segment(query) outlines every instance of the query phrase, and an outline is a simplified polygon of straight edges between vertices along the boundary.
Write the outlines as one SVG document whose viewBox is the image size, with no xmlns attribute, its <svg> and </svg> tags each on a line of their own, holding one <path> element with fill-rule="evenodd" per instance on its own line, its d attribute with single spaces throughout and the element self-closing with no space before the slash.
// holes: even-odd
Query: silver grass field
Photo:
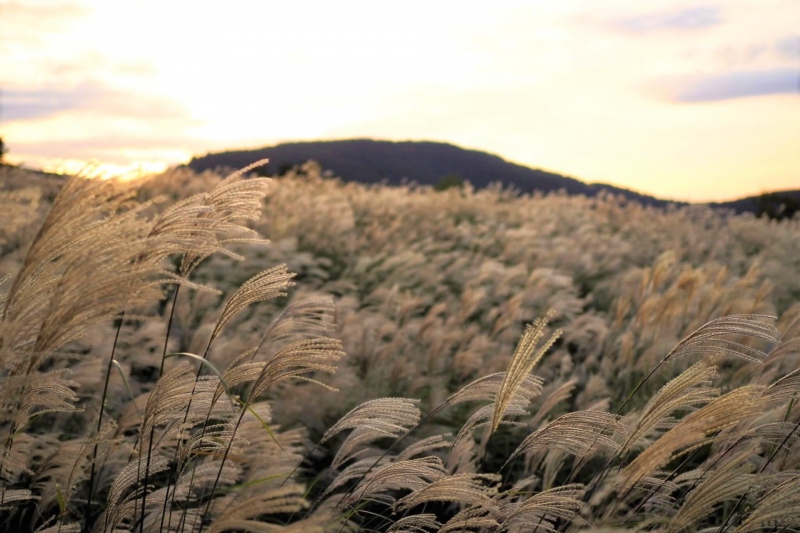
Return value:
<svg viewBox="0 0 800 533">
<path fill-rule="evenodd" d="M 487 189 L 365 186 L 328 178 L 311 162 L 273 180 L 249 176 L 250 168 L 225 176 L 179 169 L 136 181 L 54 177 L 9 167 L 0 170 L 0 531 L 19 532 L 520 532 L 791 532 L 800 530 L 800 223 L 733 215 L 698 206 L 657 210 L 611 197 L 525 196 L 498 187 Z"/>
</svg>

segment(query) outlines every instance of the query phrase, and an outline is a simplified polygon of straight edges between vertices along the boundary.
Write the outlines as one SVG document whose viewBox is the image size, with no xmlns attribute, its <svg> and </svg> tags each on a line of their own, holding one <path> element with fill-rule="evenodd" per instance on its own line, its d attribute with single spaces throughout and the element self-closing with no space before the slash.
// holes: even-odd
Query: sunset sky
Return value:
<svg viewBox="0 0 800 533">
<path fill-rule="evenodd" d="M 155 170 L 187 161 L 191 156 L 232 148 L 255 148 L 287 141 L 356 138 L 441 141 L 494 153 L 510 161 L 565 174 L 585 181 L 609 183 L 666 198 L 700 201 L 723 200 L 769 191 L 800 187 L 800 3 L 796 0 L 731 0 L 717 3 L 607 0 L 543 1 L 225 1 L 0 1 L 0 36 L 2 107 L 0 130 L 10 161 L 47 169 L 73 170 L 92 159 L 104 163 L 110 171 Z"/>
</svg>

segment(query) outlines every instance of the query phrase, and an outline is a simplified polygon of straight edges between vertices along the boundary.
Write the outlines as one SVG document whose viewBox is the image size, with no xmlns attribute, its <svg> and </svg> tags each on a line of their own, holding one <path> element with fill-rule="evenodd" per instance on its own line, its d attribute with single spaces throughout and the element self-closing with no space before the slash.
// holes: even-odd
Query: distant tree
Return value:
<svg viewBox="0 0 800 533">
<path fill-rule="evenodd" d="M 254 174 L 259 177 L 270 177 L 271 175 L 269 168 L 269 164 L 262 166 L 258 167 L 253 170 Z"/>
<path fill-rule="evenodd" d="M 0 136 L 0 164 L 5 164 L 4 157 L 7 152 L 3 139 Z"/>
<path fill-rule="evenodd" d="M 283 176 L 285 175 L 297 166 L 298 165 L 296 165 L 292 163 L 287 163 L 285 162 L 280 165 L 278 169 L 278 174 L 279 176 Z"/>
<path fill-rule="evenodd" d="M 794 216 L 797 211 L 800 211 L 800 201 L 787 195 L 773 193 L 771 194 L 762 194 L 758 199 L 758 203 L 756 213 L 758 217 L 766 216 L 771 219 L 777 220 L 790 219 Z"/>
<path fill-rule="evenodd" d="M 433 187 L 437 191 L 443 191 L 450 188 L 456 187 L 460 188 L 463 186 L 464 180 L 455 174 L 448 174 L 440 179 L 438 183 Z"/>
</svg>

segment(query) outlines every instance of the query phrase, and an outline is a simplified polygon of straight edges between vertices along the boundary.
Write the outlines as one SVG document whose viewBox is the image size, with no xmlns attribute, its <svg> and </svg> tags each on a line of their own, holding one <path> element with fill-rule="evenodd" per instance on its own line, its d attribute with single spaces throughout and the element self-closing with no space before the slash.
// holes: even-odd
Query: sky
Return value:
<svg viewBox="0 0 800 533">
<path fill-rule="evenodd" d="M 441 141 L 496 154 L 512 162 L 556 172 L 590 182 L 604 182 L 669 199 L 696 201 L 726 200 L 776 190 L 800 188 L 800 3 L 795 0 L 657 1 L 583 0 L 335 1 L 173 1 L 169 0 L 31 1 L 0 1 L 0 88 L 3 92 L 0 130 L 10 161 L 31 167 L 72 172 L 93 160 L 108 172 L 155 171 L 188 161 L 192 156 L 229 149 L 264 147 L 286 141 L 362 138 Z"/>
</svg>

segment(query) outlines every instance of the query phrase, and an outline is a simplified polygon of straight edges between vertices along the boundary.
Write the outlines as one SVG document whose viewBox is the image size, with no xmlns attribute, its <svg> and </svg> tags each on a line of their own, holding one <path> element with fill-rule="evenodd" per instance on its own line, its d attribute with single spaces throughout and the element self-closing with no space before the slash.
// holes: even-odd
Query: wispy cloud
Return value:
<svg viewBox="0 0 800 533">
<path fill-rule="evenodd" d="M 686 9 L 663 11 L 630 17 L 621 17 L 612 21 L 611 26 L 614 30 L 630 33 L 643 33 L 661 30 L 695 30 L 714 26 L 722 23 L 721 10 L 717 7 L 694 7 Z"/>
<path fill-rule="evenodd" d="M 3 30 L 0 34 L 0 49 L 14 46 L 43 44 L 47 41 L 46 36 L 65 29 L 91 12 L 88 8 L 77 3 L 53 2 L 42 2 L 35 4 L 11 1 L 0 4 L 0 16 L 2 20 Z"/>
<path fill-rule="evenodd" d="M 796 35 L 791 35 L 778 40 L 775 45 L 776 52 L 783 58 L 795 61 L 800 60 L 800 36 Z"/>
<path fill-rule="evenodd" d="M 66 24 L 87 14 L 91 11 L 83 5 L 73 2 L 41 2 L 33 4 L 16 1 L 10 1 L 3 4 L 0 8 L 3 14 L 3 18 L 13 26 L 25 25 L 39 29 L 47 29 L 51 30 L 63 27 Z"/>
<path fill-rule="evenodd" d="M 100 158 L 107 162 L 124 164 L 130 162 L 132 154 L 140 154 L 156 159 L 162 153 L 178 152 L 197 153 L 210 149 L 208 141 L 179 133 L 160 136 L 152 131 L 141 135 L 114 135 L 112 139 L 106 135 L 98 135 L 85 138 L 63 140 L 19 141 L 12 144 L 13 153 L 32 154 L 46 158 L 60 158 L 68 154 L 72 158 L 88 160 Z"/>
<path fill-rule="evenodd" d="M 137 60 L 117 59 L 104 55 L 101 51 L 95 50 L 93 51 L 76 54 L 69 58 L 41 58 L 38 62 L 38 71 L 46 73 L 46 78 L 50 84 L 68 85 L 73 86 L 76 80 L 125 79 L 144 79 L 151 78 L 157 72 L 152 60 L 141 59 Z"/>
<path fill-rule="evenodd" d="M 683 77 L 658 80 L 653 84 L 656 93 L 670 101 L 677 103 L 692 103 L 720 101 L 741 98 L 780 94 L 800 94 L 800 74 L 796 69 L 788 68 L 778 69 L 741 71 L 698 77 Z"/>
<path fill-rule="evenodd" d="M 169 119 L 188 117 L 188 112 L 179 104 L 167 98 L 151 95 L 134 93 L 110 87 L 97 82 L 85 81 L 70 87 L 47 86 L 35 89 L 12 89 L 4 91 L 3 119 L 9 122 L 40 119 L 72 111 L 118 117 L 132 117 L 150 120 L 162 118 Z"/>
</svg>

